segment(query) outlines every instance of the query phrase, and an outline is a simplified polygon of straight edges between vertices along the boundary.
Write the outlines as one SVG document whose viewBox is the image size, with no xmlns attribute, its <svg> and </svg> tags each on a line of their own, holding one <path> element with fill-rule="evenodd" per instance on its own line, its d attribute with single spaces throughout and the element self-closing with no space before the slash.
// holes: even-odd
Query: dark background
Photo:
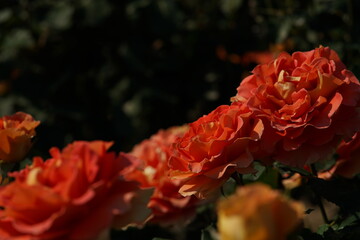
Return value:
<svg viewBox="0 0 360 240">
<path fill-rule="evenodd" d="M 283 50 L 290 52 L 311 50 L 320 45 L 329 46 L 337 51 L 345 64 L 356 76 L 360 76 L 360 0 L 304 0 L 300 1 L 284 0 L 121 0 L 21 0 L 0 0 L 0 114 L 5 115 L 20 111 L 28 112 L 41 121 L 35 146 L 30 155 L 46 155 L 49 148 L 54 146 L 62 147 L 74 140 L 114 140 L 116 150 L 129 151 L 132 146 L 160 129 L 193 121 L 222 104 L 228 104 L 242 78 L 248 74 L 256 64 L 261 62 L 257 56 L 268 56 Z"/>
</svg>

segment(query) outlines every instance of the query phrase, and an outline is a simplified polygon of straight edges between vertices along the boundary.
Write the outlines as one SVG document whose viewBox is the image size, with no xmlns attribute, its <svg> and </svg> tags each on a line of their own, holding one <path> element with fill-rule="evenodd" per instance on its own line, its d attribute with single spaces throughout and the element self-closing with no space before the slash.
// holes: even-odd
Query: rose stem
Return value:
<svg viewBox="0 0 360 240">
<path fill-rule="evenodd" d="M 323 219 L 326 224 L 329 224 L 330 222 L 327 216 L 323 203 L 321 197 L 317 194 L 318 193 L 314 191 L 314 193 L 318 203 L 318 205 L 320 209 L 322 216 Z M 317 171 L 314 164 L 312 164 L 310 165 L 312 173 L 317 177 Z"/>
<path fill-rule="evenodd" d="M 235 181 L 238 186 L 243 186 L 244 184 L 242 177 L 242 175 L 237 172 L 234 172 L 232 175 L 232 177 Z"/>
<path fill-rule="evenodd" d="M 221 186 L 220 190 L 223 197 L 227 198 L 226 194 L 225 194 L 223 186 Z"/>
</svg>

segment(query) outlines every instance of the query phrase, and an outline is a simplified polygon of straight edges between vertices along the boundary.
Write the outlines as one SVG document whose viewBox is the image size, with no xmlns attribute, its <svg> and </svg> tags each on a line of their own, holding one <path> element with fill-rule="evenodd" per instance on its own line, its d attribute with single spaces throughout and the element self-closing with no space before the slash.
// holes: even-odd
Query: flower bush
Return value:
<svg viewBox="0 0 360 240">
<path fill-rule="evenodd" d="M 321 46 L 313 50 L 289 54 L 284 52 L 274 59 L 256 66 L 251 74 L 242 81 L 229 105 L 220 105 L 209 113 L 186 125 L 162 130 L 136 145 L 128 153 L 108 151 L 113 143 L 100 140 L 92 141 L 74 141 L 61 151 L 55 147 L 50 149 L 51 158 L 34 157 L 31 164 L 25 165 L 29 160 L 24 159 L 29 152 L 38 122 L 29 115 L 21 112 L 0 119 L 0 168 L 2 175 L 0 179 L 0 239 L 82 239 L 141 239 L 152 236 L 165 238 L 192 239 L 196 236 L 202 239 L 270 240 L 301 239 L 358 239 L 359 217 L 360 207 L 356 201 L 360 196 L 359 179 L 360 85 L 356 77 L 343 64 L 334 50 Z"/>
</svg>

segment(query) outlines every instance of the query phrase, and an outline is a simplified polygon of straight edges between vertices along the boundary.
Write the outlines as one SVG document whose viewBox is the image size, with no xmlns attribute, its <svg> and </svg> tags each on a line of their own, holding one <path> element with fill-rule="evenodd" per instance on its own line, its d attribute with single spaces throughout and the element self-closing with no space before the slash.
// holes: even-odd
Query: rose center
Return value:
<svg viewBox="0 0 360 240">
<path fill-rule="evenodd" d="M 287 73 L 283 70 L 282 70 L 279 75 L 277 81 L 274 85 L 275 89 L 277 90 L 283 100 L 284 99 L 287 103 L 290 101 L 291 101 L 291 94 L 295 91 L 296 87 L 294 83 L 286 81 L 285 80 L 284 78 L 287 78 Z"/>
</svg>

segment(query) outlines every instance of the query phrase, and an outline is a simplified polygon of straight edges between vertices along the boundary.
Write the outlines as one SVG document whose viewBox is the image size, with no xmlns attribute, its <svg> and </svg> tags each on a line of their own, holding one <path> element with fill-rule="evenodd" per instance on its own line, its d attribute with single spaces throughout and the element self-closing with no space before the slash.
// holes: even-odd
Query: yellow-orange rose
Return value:
<svg viewBox="0 0 360 240">
<path fill-rule="evenodd" d="M 0 119 L 0 161 L 7 162 L 12 162 L 21 161 L 29 151 L 32 145 L 32 138 L 36 135 L 35 129 L 40 123 L 39 121 L 35 121 L 30 115 L 22 112 L 18 112 L 10 116 L 5 116 Z"/>
<path fill-rule="evenodd" d="M 236 193 L 228 198 L 223 200 L 218 203 L 218 222 L 217 224 L 220 236 L 222 240 L 285 240 L 288 234 L 292 232 L 301 221 L 304 212 L 304 208 L 302 204 L 287 199 L 278 192 L 271 189 L 266 185 L 257 183 L 241 187 L 237 189 Z"/>
</svg>

